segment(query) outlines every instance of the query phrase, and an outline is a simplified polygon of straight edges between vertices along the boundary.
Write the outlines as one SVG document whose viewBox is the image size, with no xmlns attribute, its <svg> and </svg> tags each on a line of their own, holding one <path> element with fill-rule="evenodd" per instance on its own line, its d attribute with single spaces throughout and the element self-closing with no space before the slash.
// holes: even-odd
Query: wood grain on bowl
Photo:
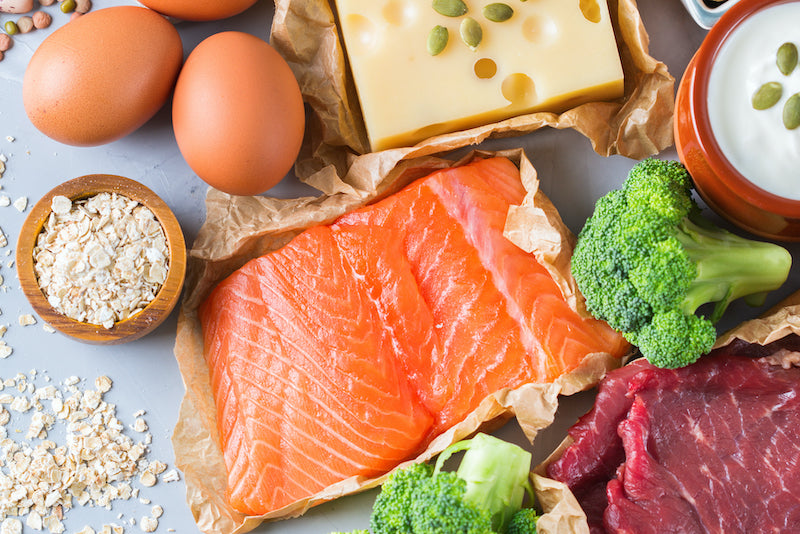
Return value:
<svg viewBox="0 0 800 534">
<path fill-rule="evenodd" d="M 186 266 L 186 249 L 182 230 L 173 213 L 163 200 L 150 189 L 138 182 L 119 176 L 103 174 L 94 174 L 79 177 L 63 183 L 44 195 L 32 208 L 20 232 L 16 253 L 17 271 L 22 289 L 34 310 L 46 322 L 59 331 L 82 342 L 97 344 L 118 344 L 138 339 L 155 329 L 168 317 L 180 297 Z M 169 254 L 169 268 L 164 282 L 153 299 L 143 310 L 117 322 L 110 328 L 75 320 L 56 310 L 50 303 L 40 287 L 35 270 L 33 251 L 52 209 L 53 197 L 62 196 L 74 201 L 85 199 L 104 192 L 116 193 L 135 201 L 151 210 L 162 227 L 165 235 Z"/>
</svg>

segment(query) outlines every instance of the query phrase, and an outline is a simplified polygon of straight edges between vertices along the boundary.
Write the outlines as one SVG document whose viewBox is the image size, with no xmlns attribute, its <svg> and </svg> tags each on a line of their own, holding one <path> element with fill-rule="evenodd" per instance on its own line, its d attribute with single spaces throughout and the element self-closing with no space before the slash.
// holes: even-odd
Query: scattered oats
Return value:
<svg viewBox="0 0 800 534">
<path fill-rule="evenodd" d="M 42 530 L 43 526 L 43 520 L 41 515 L 37 511 L 33 511 L 28 514 L 26 521 L 26 525 L 31 528 L 35 530 Z"/>
<path fill-rule="evenodd" d="M 171 528 L 169 528 L 168 527 L 167 532 L 176 532 L 175 529 Z"/>
<path fill-rule="evenodd" d="M 0 526 L 0 534 L 22 534 L 22 523 L 18 519 L 12 518 L 6 518 Z"/>
<path fill-rule="evenodd" d="M 14 137 L 9 135 L 10 136 L 6 136 L 6 140 L 9 142 L 14 142 L 15 140 L 15 138 Z"/>
<path fill-rule="evenodd" d="M 43 323 L 42 325 L 42 329 L 47 333 L 51 334 L 56 332 L 56 331 L 53 327 L 46 323 Z"/>
<path fill-rule="evenodd" d="M 158 460 L 154 460 L 150 462 L 146 469 L 152 472 L 157 475 L 163 473 L 167 468 L 166 464 Z"/>
<path fill-rule="evenodd" d="M 133 430 L 137 432 L 142 433 L 147 432 L 148 428 L 147 424 L 144 419 L 138 417 L 135 421 L 133 427 L 132 425 Z"/>
<path fill-rule="evenodd" d="M 7 261 L 6 265 L 8 268 L 12 268 L 14 264 L 14 260 L 12 259 L 8 261 Z"/>
<path fill-rule="evenodd" d="M 152 442 L 152 434 L 148 432 L 145 436 L 144 440 L 144 444 L 147 445 L 151 444 Z"/>
<path fill-rule="evenodd" d="M 35 318 L 32 314 L 23 314 L 19 316 L 18 321 L 20 326 L 28 326 L 33 325 L 37 322 Z"/>
<path fill-rule="evenodd" d="M 85 527 L 76 533 L 77 534 L 96 534 L 95 530 L 90 526 L 83 526 Z"/>
<path fill-rule="evenodd" d="M 166 279 L 170 254 L 162 226 L 149 209 L 135 201 L 115 193 L 101 193 L 89 198 L 73 202 L 65 197 L 55 197 L 51 205 L 51 213 L 38 237 L 34 252 L 34 268 L 39 284 L 51 305 L 61 313 L 75 320 L 112 328 L 115 323 L 138 313 L 152 300 Z"/>
<path fill-rule="evenodd" d="M 141 409 L 133 413 L 133 417 L 140 417 L 146 414 L 145 410 Z"/>
<path fill-rule="evenodd" d="M 146 471 L 141 474 L 140 478 L 140 482 L 146 487 L 151 487 L 155 485 L 157 480 L 155 475 L 151 471 Z"/>
<path fill-rule="evenodd" d="M 20 212 L 24 212 L 27 207 L 28 200 L 27 197 L 20 197 L 15 200 L 14 199 L 13 206 Z"/>
<path fill-rule="evenodd" d="M 151 514 L 155 519 L 160 518 L 163 514 L 164 510 L 163 509 L 160 505 L 154 505 L 151 510 Z"/>
<path fill-rule="evenodd" d="M 46 527 L 51 534 L 59 534 L 63 533 L 65 529 L 63 524 L 59 518 L 55 515 L 50 515 L 45 517 L 43 522 L 45 529 Z"/>
<path fill-rule="evenodd" d="M 147 505 L 147 504 L 151 504 L 151 502 L 149 499 L 141 497 L 142 498 L 139 498 L 140 503 Z"/>
<path fill-rule="evenodd" d="M 7 246 L 8 242 L 7 243 L 7 239 L 1 228 L 0 229 L 0 248 Z"/>
<path fill-rule="evenodd" d="M 0 153 L 0 162 L 5 163 L 8 161 L 7 156 L 4 154 Z"/>
<path fill-rule="evenodd" d="M 40 411 L 38 411 L 33 414 L 29 428 L 26 434 L 26 439 L 33 439 L 44 435 L 46 438 L 46 433 L 52 426 L 55 421 L 54 416 Z"/>
<path fill-rule="evenodd" d="M 178 472 L 176 469 L 172 469 L 163 474 L 162 481 L 166 483 L 179 481 L 180 477 Z"/>
<path fill-rule="evenodd" d="M 2 285 L 4 279 L 3 278 L 2 274 L 0 274 L 0 285 Z"/>
<path fill-rule="evenodd" d="M 13 350 L 5 341 L 1 340 L 0 341 L 0 359 L 4 359 L 9 357 L 12 354 Z"/>
<path fill-rule="evenodd" d="M 0 207 L 6 207 L 10 205 L 11 203 L 10 198 L 6 195 L 0 195 Z"/>
<path fill-rule="evenodd" d="M 140 521 L 140 527 L 143 532 L 153 532 L 158 528 L 158 522 L 157 518 L 144 516 Z"/>
<path fill-rule="evenodd" d="M 105 393 L 111 389 L 112 385 L 112 380 L 107 376 L 103 375 L 95 379 L 95 386 L 100 392 Z"/>
<path fill-rule="evenodd" d="M 19 396 L 14 398 L 9 407 L 12 410 L 20 413 L 24 413 L 31 409 L 32 405 L 27 397 Z"/>
<path fill-rule="evenodd" d="M 122 433 L 124 426 L 116 417 L 116 405 L 103 401 L 103 394 L 111 388 L 111 380 L 103 375 L 95 380 L 96 389 L 79 390 L 81 380 L 75 376 L 67 378 L 61 388 L 51 385 L 36 387 L 34 380 L 45 380 L 48 375 L 34 369 L 28 375 L 21 373 L 0 382 L 0 389 L 18 390 L 22 395 L 0 392 L 0 519 L 13 526 L 13 516 L 24 519 L 26 525 L 33 530 L 45 530 L 53 534 L 65 533 L 64 512 L 77 504 L 110 509 L 114 500 L 130 498 L 138 494 L 138 489 L 130 485 L 139 475 L 145 480 L 154 479 L 166 468 L 166 464 L 157 460 L 149 461 L 145 458 L 146 446 Z M 7 437 L 12 412 L 29 413 L 29 424 L 24 441 L 18 442 Z M 47 437 L 58 420 L 66 427 L 65 441 L 60 445 Z M 124 534 L 124 528 L 111 524 L 100 533 Z M 94 534 L 95 530 L 85 527 L 78 534 Z M 7 528 L 4 522 L 0 534 L 5 534 Z M 150 504 L 150 500 L 142 497 L 141 501 Z M 52 410 L 45 410 L 45 403 Z M 21 435 L 23 430 L 14 430 Z"/>
<path fill-rule="evenodd" d="M 67 386 L 73 386 L 79 383 L 80 382 L 80 378 L 76 376 L 73 375 L 64 380 L 64 384 Z"/>
</svg>

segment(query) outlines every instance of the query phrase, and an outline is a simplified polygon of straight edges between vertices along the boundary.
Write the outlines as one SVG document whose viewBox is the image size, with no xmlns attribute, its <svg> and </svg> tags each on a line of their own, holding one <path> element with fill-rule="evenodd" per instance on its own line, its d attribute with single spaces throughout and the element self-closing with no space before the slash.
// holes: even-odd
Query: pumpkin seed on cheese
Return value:
<svg viewBox="0 0 800 534">
<path fill-rule="evenodd" d="M 536 111 L 560 112 L 586 102 L 617 98 L 623 94 L 623 74 L 606 0 L 582 0 L 578 3 L 559 0 L 507 0 L 504 4 L 483 0 L 335 0 L 342 32 L 372 150 L 409 146 L 432 136 L 465 129 Z M 446 42 L 446 34 L 461 36 L 458 42 Z"/>
</svg>

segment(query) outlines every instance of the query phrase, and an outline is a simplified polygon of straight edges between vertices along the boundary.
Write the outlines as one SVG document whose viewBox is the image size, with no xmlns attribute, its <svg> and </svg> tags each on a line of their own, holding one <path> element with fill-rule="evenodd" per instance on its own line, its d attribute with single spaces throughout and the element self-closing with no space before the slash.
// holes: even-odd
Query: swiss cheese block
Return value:
<svg viewBox="0 0 800 534">
<path fill-rule="evenodd" d="M 435 135 L 461 130 L 535 111 L 560 112 L 585 102 L 617 98 L 623 94 L 623 74 L 606 0 L 508 0 L 504 3 L 513 10 L 511 18 L 496 23 L 487 18 L 485 8 L 493 0 L 465 0 L 466 13 L 448 17 L 435 10 L 438 0 L 336 0 L 341 29 L 372 149 L 377 150 L 410 145 Z M 440 53 L 433 55 L 428 48 L 429 33 L 436 25 L 447 29 L 448 43 Z M 467 45 L 459 32 L 469 17 L 481 27 L 482 38 L 474 48 Z M 440 3 L 453 4 L 459 0 L 448 0 Z"/>
</svg>

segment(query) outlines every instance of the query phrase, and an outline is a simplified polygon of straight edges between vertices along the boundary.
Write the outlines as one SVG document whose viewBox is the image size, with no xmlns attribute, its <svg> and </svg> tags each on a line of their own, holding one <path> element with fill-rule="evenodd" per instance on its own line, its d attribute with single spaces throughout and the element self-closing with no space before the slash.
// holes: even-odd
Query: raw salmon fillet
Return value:
<svg viewBox="0 0 800 534">
<path fill-rule="evenodd" d="M 355 475 L 375 476 L 418 454 L 435 436 L 462 420 L 490 393 L 528 383 L 549 381 L 575 368 L 589 353 L 607 352 L 621 357 L 628 344 L 604 323 L 582 318 L 572 311 L 544 267 L 501 235 L 509 206 L 523 202 L 524 193 L 515 164 L 504 158 L 490 158 L 434 173 L 381 201 L 344 216 L 331 225 L 309 229 L 282 248 L 251 261 L 219 284 L 198 310 L 218 413 L 218 425 L 229 478 L 229 498 L 234 509 L 259 516 L 313 495 L 329 485 Z"/>
</svg>

